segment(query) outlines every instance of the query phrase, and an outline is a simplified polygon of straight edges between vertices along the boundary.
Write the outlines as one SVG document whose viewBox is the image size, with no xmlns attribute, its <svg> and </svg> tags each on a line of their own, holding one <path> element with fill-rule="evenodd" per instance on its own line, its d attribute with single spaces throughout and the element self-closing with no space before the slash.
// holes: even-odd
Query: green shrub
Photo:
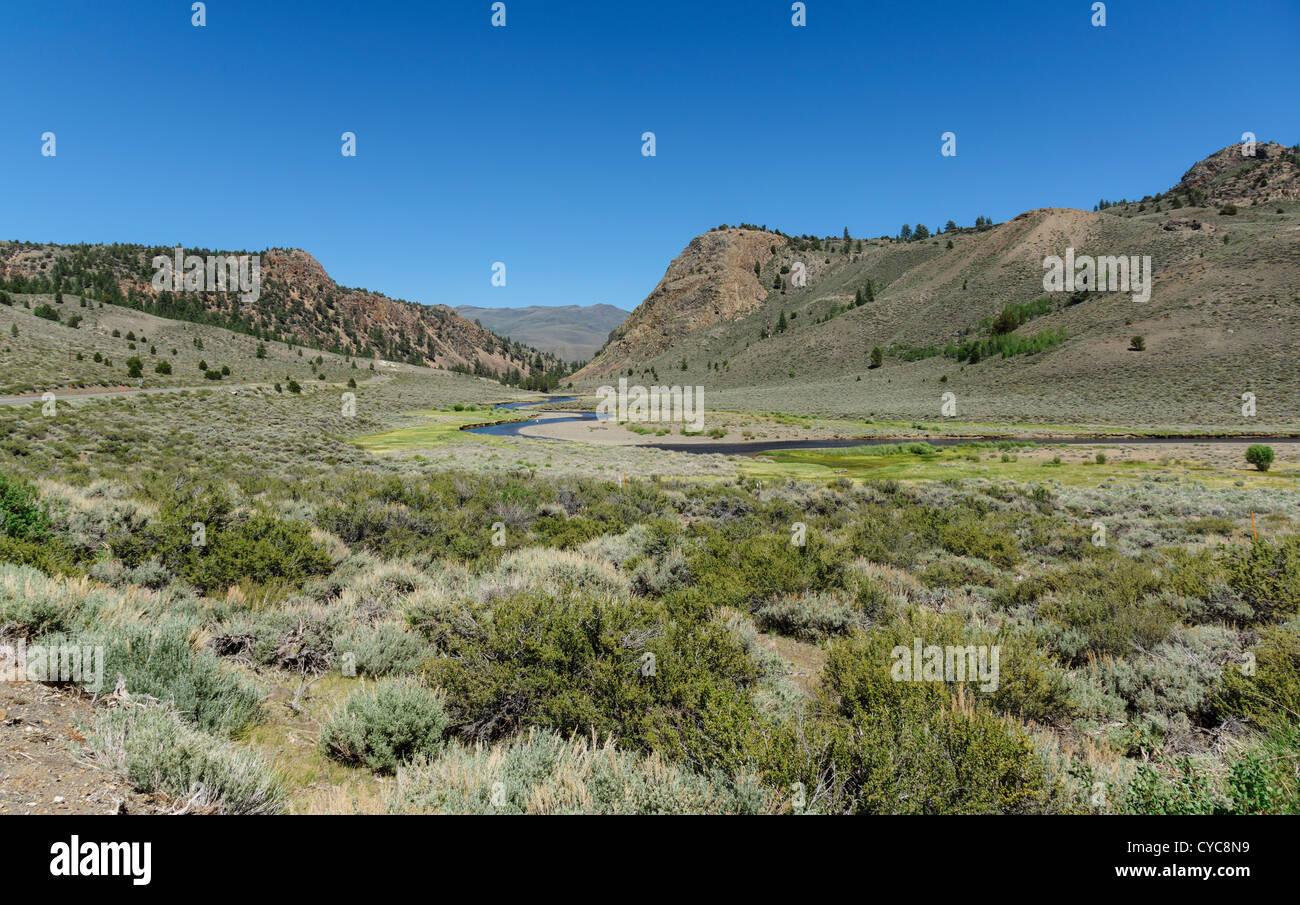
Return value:
<svg viewBox="0 0 1300 905">
<path fill-rule="evenodd" d="M 122 774 L 136 790 L 147 793 L 161 793 L 202 813 L 239 814 L 273 814 L 282 811 L 284 795 L 281 783 L 259 755 L 230 743 L 218 741 L 194 729 L 164 704 L 150 704 L 146 706 L 127 705 L 98 713 L 85 744 L 97 762 Z"/>
<path fill-rule="evenodd" d="M 1167 777 L 1151 764 L 1140 764 L 1124 792 L 1122 808 L 1123 813 L 1143 815 L 1201 815 L 1227 812 L 1228 804 L 1224 797 L 1216 791 L 1212 779 L 1189 758 L 1183 757 L 1176 762 L 1174 775 Z"/>
<path fill-rule="evenodd" d="M 419 755 L 427 755 L 439 749 L 449 719 L 442 704 L 428 689 L 409 679 L 381 679 L 373 687 L 364 687 L 353 692 L 321 729 L 319 747 L 325 755 L 345 763 L 365 765 L 376 772 L 392 774 L 399 764 Z"/>
<path fill-rule="evenodd" d="M 1224 565 L 1225 576 L 1230 588 L 1252 608 L 1259 620 L 1268 619 L 1275 614 L 1285 616 L 1300 613 L 1300 535 L 1289 535 L 1276 542 L 1260 540 L 1229 555 Z"/>
<path fill-rule="evenodd" d="M 413 674 L 432 653 L 429 645 L 419 636 L 391 623 L 381 623 L 371 626 L 359 626 L 344 632 L 334 639 L 334 651 L 338 660 L 350 652 L 353 656 L 355 668 L 358 674 L 378 676 Z"/>
<path fill-rule="evenodd" d="M 155 366 L 155 372 L 162 375 L 170 375 L 172 372 L 172 366 L 170 362 L 165 360 L 159 360 Z"/>
<path fill-rule="evenodd" d="M 328 553 L 312 540 L 309 525 L 296 521 L 284 521 L 259 512 L 247 517 L 235 517 L 232 503 L 220 491 L 204 490 L 188 501 L 165 501 L 160 519 L 143 530 L 121 534 L 109 540 L 112 552 L 132 568 L 154 557 L 204 593 L 226 590 L 230 586 L 242 584 L 300 586 L 307 578 L 328 573 L 333 565 Z M 204 525 L 203 545 L 195 544 L 194 524 Z"/>
<path fill-rule="evenodd" d="M 990 529 L 986 519 L 974 514 L 963 513 L 950 520 L 939 529 L 938 538 L 940 546 L 956 555 L 983 559 L 1004 568 L 1009 568 L 1015 565 L 1020 555 L 1015 538 L 1007 533 L 1000 533 Z"/>
<path fill-rule="evenodd" d="M 47 508 L 40 500 L 35 488 L 0 472 L 0 561 L 31 566 L 48 575 L 69 574 L 75 571 L 77 556 L 69 547 L 64 538 L 53 532 Z"/>
<path fill-rule="evenodd" d="M 932 626 L 921 616 L 920 621 L 902 624 L 895 629 L 858 633 L 831 646 L 813 719 L 785 725 L 767 733 L 761 744 L 765 780 L 781 789 L 802 782 L 810 804 L 834 812 L 893 814 L 1025 813 L 1050 809 L 1054 793 L 1032 741 L 1025 731 L 1006 722 L 975 697 L 972 686 L 957 688 L 946 682 L 895 681 L 891 675 L 892 651 L 898 644 L 911 649 L 911 633 Z"/>
<path fill-rule="evenodd" d="M 48 535 L 50 524 L 46 508 L 40 503 L 35 487 L 8 477 L 0 471 L 0 534 L 18 539 L 42 539 Z"/>
<path fill-rule="evenodd" d="M 916 576 L 926 587 L 941 587 L 956 588 L 968 586 L 993 587 L 999 584 L 999 574 L 988 566 L 963 558 L 946 558 L 927 567 Z"/>
<path fill-rule="evenodd" d="M 1256 469 L 1262 472 L 1267 472 L 1271 466 L 1274 459 L 1274 452 L 1271 447 L 1263 444 L 1254 444 L 1247 448 L 1246 459 L 1248 463 L 1256 467 Z"/>
<path fill-rule="evenodd" d="M 729 537 L 721 532 L 706 528 L 703 542 L 687 553 L 690 574 L 695 580 L 688 597 L 705 611 L 722 605 L 751 611 L 776 596 L 821 591 L 845 586 L 844 555 L 815 531 L 808 532 L 805 547 L 792 545 L 789 533 L 741 538 Z"/>
<path fill-rule="evenodd" d="M 1039 616 L 1056 622 L 1063 630 L 1054 634 L 1053 645 L 1060 654 L 1075 663 L 1083 662 L 1090 655 L 1124 655 L 1136 650 L 1147 649 L 1165 638 L 1176 621 L 1168 607 L 1153 597 L 1130 599 L 1114 596 L 1094 596 L 1080 591 L 1049 598 L 1040 606 Z"/>
<path fill-rule="evenodd" d="M 220 737 L 232 736 L 256 722 L 263 714 L 263 694 L 254 681 L 242 674 L 226 669 L 211 651 L 193 649 L 191 623 L 178 618 L 169 618 L 155 625 L 133 622 L 117 624 L 97 630 L 73 634 L 53 635 L 40 639 L 41 643 L 66 643 L 89 647 L 103 646 L 105 683 L 112 683 L 119 674 L 125 679 L 127 692 L 132 695 L 145 695 L 170 704 L 182 716 L 204 730 Z"/>
<path fill-rule="evenodd" d="M 69 575 L 77 573 L 78 567 L 75 557 L 57 537 L 49 537 L 39 541 L 15 538 L 0 534 L 0 562 L 30 566 L 48 575 Z"/>
<path fill-rule="evenodd" d="M 1300 625 L 1294 622 L 1262 629 L 1252 652 L 1255 658 L 1253 674 L 1248 675 L 1243 658 L 1225 665 L 1222 676 L 1222 684 L 1215 701 L 1215 709 L 1222 718 L 1236 717 L 1262 727 L 1273 729 L 1300 724 Z"/>
<path fill-rule="evenodd" d="M 450 608 L 438 623 L 421 626 L 432 637 L 438 637 L 441 654 L 425 663 L 424 677 L 446 693 L 454 726 L 470 741 L 493 741 L 529 726 L 614 736 L 629 748 L 667 750 L 696 764 L 735 770 L 742 765 L 744 743 L 756 716 L 747 690 L 759 679 L 759 669 L 727 627 L 685 612 L 672 614 L 663 603 L 641 599 L 599 601 L 582 597 L 556 598 L 537 593 L 520 593 L 493 602 L 490 615 Z"/>
</svg>

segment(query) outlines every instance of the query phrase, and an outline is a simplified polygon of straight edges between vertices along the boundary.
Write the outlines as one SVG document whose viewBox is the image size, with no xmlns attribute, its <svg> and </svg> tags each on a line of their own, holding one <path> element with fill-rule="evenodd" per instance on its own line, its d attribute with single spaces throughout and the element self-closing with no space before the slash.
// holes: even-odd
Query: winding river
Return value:
<svg viewBox="0 0 1300 905">
<path fill-rule="evenodd" d="M 934 447 L 954 446 L 975 442 L 990 442 L 1021 439 L 1027 444 L 1034 443 L 1053 446 L 1082 446 L 1132 444 L 1151 444 L 1289 442 L 1300 441 L 1300 434 L 1223 436 L 1173 435 L 1158 437 L 1132 437 L 1109 435 L 1078 435 L 1066 438 L 1012 438 L 1004 436 L 925 438 L 910 437 L 788 440 L 702 443 L 649 443 L 641 445 L 664 450 L 702 454 L 741 455 L 784 450 L 845 448 L 915 442 L 924 442 Z M 558 411 L 527 420 L 470 428 L 468 432 L 503 437 L 520 437 L 522 430 L 544 423 L 557 423 L 601 420 L 595 412 L 568 412 Z M 542 405 L 575 401 L 579 397 L 565 396 L 534 401 L 497 404 L 494 409 L 515 410 Z M 565 442 L 556 438 L 526 438 Z"/>
</svg>

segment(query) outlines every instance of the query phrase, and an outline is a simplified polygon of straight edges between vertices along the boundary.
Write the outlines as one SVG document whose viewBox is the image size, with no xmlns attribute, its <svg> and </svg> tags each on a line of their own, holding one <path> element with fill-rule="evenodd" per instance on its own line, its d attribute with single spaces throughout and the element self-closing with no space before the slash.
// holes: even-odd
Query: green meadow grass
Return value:
<svg viewBox="0 0 1300 905">
<path fill-rule="evenodd" d="M 924 481 L 979 478 L 1000 481 L 1035 482 L 1056 481 L 1069 486 L 1087 486 L 1157 477 L 1193 479 L 1208 486 L 1225 486 L 1240 482 L 1250 487 L 1295 487 L 1300 470 L 1286 468 L 1264 474 L 1250 468 L 1224 469 L 1179 460 L 1166 464 L 1150 461 L 1124 460 L 1098 464 L 1073 457 L 1108 447 L 1074 447 L 1064 451 L 1060 465 L 1048 460 L 1021 457 L 1011 452 L 1012 461 L 1003 462 L 1001 450 L 977 444 L 948 447 L 931 447 L 933 452 L 907 451 L 916 444 L 893 444 L 886 446 L 849 449 L 794 450 L 765 453 L 740 465 L 744 475 L 762 479 L 802 479 L 811 480 L 845 477 L 854 479 Z"/>
</svg>

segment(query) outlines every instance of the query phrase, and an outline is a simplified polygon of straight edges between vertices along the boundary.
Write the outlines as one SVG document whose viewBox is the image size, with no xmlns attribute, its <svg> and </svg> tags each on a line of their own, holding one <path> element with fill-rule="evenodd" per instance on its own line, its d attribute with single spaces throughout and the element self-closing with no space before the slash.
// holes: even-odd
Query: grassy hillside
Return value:
<svg viewBox="0 0 1300 905">
<path fill-rule="evenodd" d="M 220 326 L 264 340 L 276 340 L 357 357 L 379 358 L 447 368 L 537 388 L 547 386 L 567 371 L 559 359 L 518 342 L 512 342 L 462 318 L 447 306 L 426 306 L 389 298 L 377 292 L 339 286 L 310 254 L 298 249 L 268 249 L 255 256 L 260 260 L 260 291 L 248 293 L 154 288 L 155 257 L 173 259 L 175 249 L 126 244 L 76 246 L 0 241 L 0 288 L 13 294 L 68 295 L 114 304 L 172 319 Z M 203 249 L 183 249 L 184 255 L 203 259 L 228 253 Z"/>
<path fill-rule="evenodd" d="M 1050 208 L 1027 212 L 1003 224 L 952 230 L 920 240 L 789 237 L 748 228 L 710 232 L 707 246 L 696 242 L 674 262 L 664 282 L 623 328 L 624 334 L 574 377 L 576 387 L 593 387 L 619 375 L 706 386 L 712 408 L 912 418 L 938 418 L 942 393 L 956 394 L 959 416 L 980 420 L 1119 423 L 1135 425 L 1293 423 L 1300 420 L 1300 377 L 1293 365 L 1300 327 L 1300 201 L 1285 199 L 1250 205 L 1194 206 L 1188 194 L 1169 194 L 1091 212 Z M 1080 255 L 1151 256 L 1154 289 L 1148 302 L 1136 302 L 1130 292 L 1047 293 L 1043 285 L 1045 255 L 1063 255 L 1070 246 Z M 721 318 L 701 287 L 677 288 L 683 274 L 699 274 L 705 282 L 733 284 L 745 275 L 734 260 L 761 244 L 765 252 L 749 279 L 763 288 L 764 296 Z M 1275 168 L 1295 168 L 1288 160 L 1245 161 L 1276 182 Z M 1200 195 L 1245 178 L 1235 169 L 1203 184 Z M 1240 395 L 1255 392 L 1258 412 L 1253 421 L 1242 419 Z M 996 322 L 1007 306 L 1025 306 L 1023 320 Z M 960 347 L 978 342 L 983 352 L 973 363 Z M 807 269 L 807 286 L 791 285 L 798 264 Z M 882 352 L 880 367 L 871 367 L 875 348 Z M 1145 351 L 1129 351 L 1138 335 Z"/>
<path fill-rule="evenodd" d="M 136 380 L 128 376 L 130 359 L 139 358 L 145 387 L 224 386 L 254 383 L 287 385 L 290 379 L 304 386 L 314 382 L 346 383 L 350 378 L 359 382 L 377 375 L 418 370 L 411 365 L 379 359 L 361 358 L 260 339 L 214 326 L 162 318 L 130 308 L 95 302 L 83 306 L 81 297 L 64 294 L 60 305 L 52 294 L 10 295 L 10 304 L 0 306 L 0 395 L 17 395 L 49 391 L 82 390 L 136 386 Z M 58 322 L 35 314 L 43 306 L 58 314 Z M 220 373 L 223 367 L 230 370 L 216 381 L 207 376 L 208 370 Z"/>
</svg>

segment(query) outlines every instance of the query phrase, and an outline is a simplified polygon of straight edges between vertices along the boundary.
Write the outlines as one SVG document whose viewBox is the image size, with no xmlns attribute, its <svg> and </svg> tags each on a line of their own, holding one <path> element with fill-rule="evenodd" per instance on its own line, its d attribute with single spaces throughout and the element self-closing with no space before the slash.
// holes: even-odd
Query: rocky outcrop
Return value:
<svg viewBox="0 0 1300 905">
<path fill-rule="evenodd" d="M 610 340 L 590 363 L 575 375 L 575 379 L 611 375 L 670 347 L 681 335 L 740 317 L 761 305 L 768 294 L 755 271 L 756 264 L 761 268 L 787 240 L 784 236 L 755 229 L 723 228 L 695 237 L 681 254 L 671 262 L 659 284 L 624 323 L 611 334 Z"/>
</svg>

